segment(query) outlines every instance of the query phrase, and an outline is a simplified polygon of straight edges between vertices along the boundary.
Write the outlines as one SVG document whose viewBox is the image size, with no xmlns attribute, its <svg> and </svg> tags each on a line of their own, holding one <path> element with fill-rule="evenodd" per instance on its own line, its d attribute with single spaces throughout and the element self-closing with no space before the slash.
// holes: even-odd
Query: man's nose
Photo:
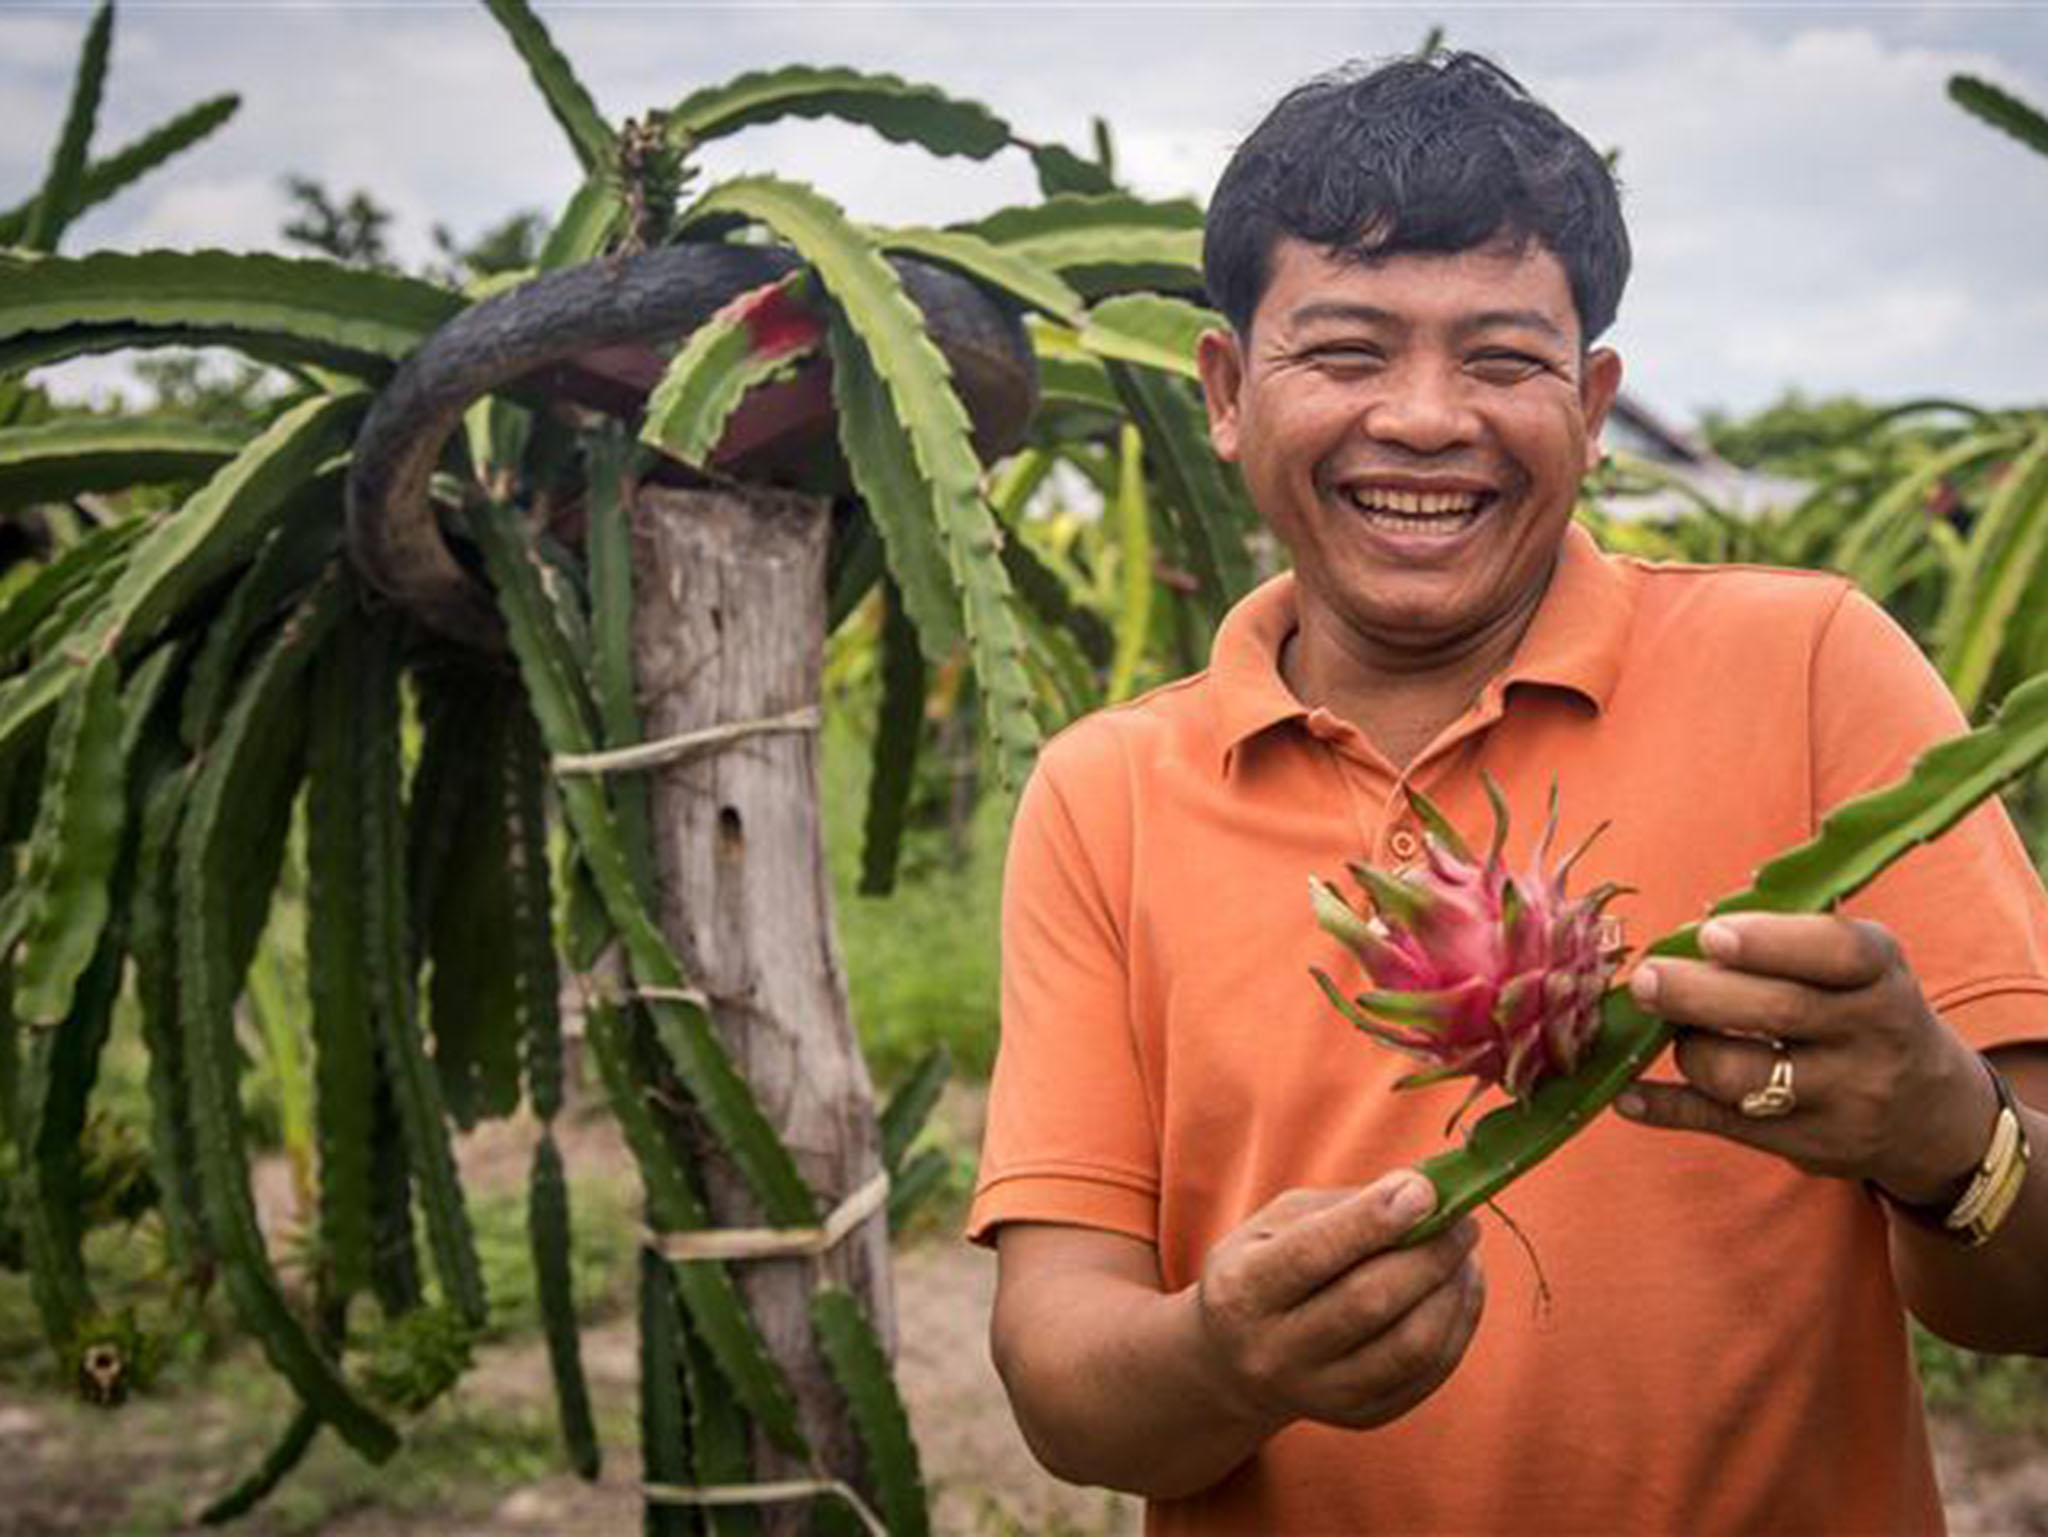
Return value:
<svg viewBox="0 0 2048 1537">
<path fill-rule="evenodd" d="M 1421 455 L 1438 453 L 1473 442 L 1478 430 L 1475 416 L 1464 399 L 1459 380 L 1435 368 L 1410 367 L 1395 371 L 1383 379 L 1385 387 L 1361 414 L 1361 429 L 1375 441 L 1401 446 Z"/>
</svg>

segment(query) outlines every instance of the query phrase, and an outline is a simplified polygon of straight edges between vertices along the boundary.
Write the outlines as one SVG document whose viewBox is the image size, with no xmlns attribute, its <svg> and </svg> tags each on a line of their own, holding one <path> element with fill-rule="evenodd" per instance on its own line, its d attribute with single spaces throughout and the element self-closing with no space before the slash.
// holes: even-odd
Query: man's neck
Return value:
<svg viewBox="0 0 2048 1537">
<path fill-rule="evenodd" d="M 1286 640 L 1279 660 L 1282 679 L 1304 706 L 1324 708 L 1357 727 L 1397 770 L 1404 770 L 1449 726 L 1462 716 L 1489 682 L 1508 667 L 1540 604 L 1540 598 L 1520 613 L 1508 615 L 1458 647 L 1424 655 L 1376 649 L 1353 634 L 1320 628 L 1311 615 Z"/>
</svg>

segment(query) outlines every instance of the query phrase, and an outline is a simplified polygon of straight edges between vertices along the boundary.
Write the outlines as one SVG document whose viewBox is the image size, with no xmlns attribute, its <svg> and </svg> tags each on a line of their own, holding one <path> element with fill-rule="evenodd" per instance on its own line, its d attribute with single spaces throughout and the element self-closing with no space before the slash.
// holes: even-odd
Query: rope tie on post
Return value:
<svg viewBox="0 0 2048 1537">
<path fill-rule="evenodd" d="M 813 1257 L 827 1253 L 886 1205 L 891 1178 L 884 1169 L 843 1198 L 820 1225 L 808 1227 L 707 1229 L 679 1232 L 642 1231 L 641 1243 L 671 1263 Z M 805 706 L 780 715 L 702 728 L 610 750 L 553 754 L 550 767 L 558 777 L 638 772 L 678 762 L 753 736 L 820 730 L 821 714 L 817 706 Z M 818 1477 L 754 1483 L 693 1486 L 643 1482 L 640 1493 L 651 1503 L 702 1508 L 732 1508 L 830 1496 L 846 1503 L 870 1537 L 890 1537 L 884 1523 L 853 1486 L 835 1477 Z M 705 1009 L 710 1001 L 701 990 L 686 987 L 642 986 L 619 991 L 592 974 L 574 979 L 589 1001 L 620 1002 L 625 998 L 677 1002 Z"/>
<path fill-rule="evenodd" d="M 598 775 L 641 771 L 677 762 L 752 736 L 796 732 L 815 732 L 820 729 L 821 713 L 813 704 L 773 716 L 706 727 L 622 747 L 585 753 L 557 753 L 551 757 L 551 767 L 557 776 Z"/>
<path fill-rule="evenodd" d="M 889 1174 L 884 1169 L 840 1200 L 821 1225 L 795 1228 L 732 1228 L 661 1232 L 651 1229 L 643 1230 L 641 1243 L 671 1262 L 816 1257 L 838 1246 L 850 1233 L 884 1207 L 890 1188 Z"/>
<path fill-rule="evenodd" d="M 660 1232 L 644 1229 L 641 1243 L 671 1262 L 806 1257 L 826 1253 L 883 1207 L 890 1189 L 889 1175 L 884 1169 L 843 1198 L 820 1226 L 800 1228 L 749 1228 Z M 829 1495 L 843 1500 L 871 1537 L 889 1537 L 886 1526 L 852 1486 L 836 1478 L 819 1477 L 758 1483 L 697 1486 L 642 1484 L 642 1496 L 650 1502 L 703 1508 L 766 1504 Z"/>
<path fill-rule="evenodd" d="M 851 1508 L 870 1537 L 889 1537 L 886 1526 L 853 1488 L 840 1479 L 816 1478 L 749 1484 L 733 1484 L 689 1487 L 665 1484 L 642 1484 L 643 1498 L 655 1503 L 702 1507 L 726 1507 L 774 1503 L 828 1494 L 840 1498 Z"/>
</svg>

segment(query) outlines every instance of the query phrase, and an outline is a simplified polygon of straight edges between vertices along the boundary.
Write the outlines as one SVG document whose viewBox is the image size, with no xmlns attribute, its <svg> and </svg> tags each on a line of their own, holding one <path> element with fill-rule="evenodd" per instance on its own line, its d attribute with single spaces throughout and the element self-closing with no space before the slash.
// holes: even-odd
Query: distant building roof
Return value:
<svg viewBox="0 0 2048 1537">
<path fill-rule="evenodd" d="M 1697 435 L 1677 427 L 1623 391 L 1610 410 L 1603 437 L 1608 449 L 1622 459 L 1642 462 L 1734 515 L 1747 516 L 1790 505 L 1808 490 L 1804 482 L 1745 470 L 1721 458 Z M 1615 516 L 1644 521 L 1680 516 L 1695 509 L 1685 491 L 1666 486 L 1638 492 L 1610 493 L 1602 498 L 1603 505 Z"/>
</svg>

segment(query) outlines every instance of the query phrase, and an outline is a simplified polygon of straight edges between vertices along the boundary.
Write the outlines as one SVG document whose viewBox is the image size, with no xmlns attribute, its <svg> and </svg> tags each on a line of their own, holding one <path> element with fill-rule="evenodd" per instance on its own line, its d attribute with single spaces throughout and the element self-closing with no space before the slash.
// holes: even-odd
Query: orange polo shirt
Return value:
<svg viewBox="0 0 2048 1537">
<path fill-rule="evenodd" d="M 1902 631 L 1839 578 L 1813 573 L 1663 565 L 1602 555 L 1577 527 L 1513 663 L 1403 774 L 1348 724 L 1291 696 L 1276 661 L 1295 618 L 1291 576 L 1265 583 L 1225 618 L 1206 671 L 1079 722 L 1046 747 L 1018 811 L 1005 878 L 1002 1039 L 970 1236 L 1019 1219 L 1108 1229 L 1155 1243 L 1169 1290 L 1193 1283 L 1212 1244 L 1288 1187 L 1356 1185 L 1436 1152 L 1463 1084 L 1391 1093 L 1412 1064 L 1346 1025 L 1309 979 L 1314 964 L 1356 991 L 1358 963 L 1312 922 L 1305 883 L 1356 858 L 1396 865 L 1417 847 L 1404 787 L 1419 786 L 1476 842 L 1490 829 L 1480 770 L 1502 783 L 1515 813 L 1509 858 L 1527 859 L 1553 779 L 1563 800 L 1562 849 L 1604 818 L 1613 824 L 1573 874 L 1575 891 L 1612 878 L 1637 889 L 1612 905 L 1632 949 L 1700 915 L 1770 856 L 1810 836 L 1826 808 L 1900 774 L 1922 747 L 1962 727 L 1946 691 Z M 1399 1422 L 1364 1433 L 1297 1424 L 1207 1493 L 1150 1507 L 1150 1533 L 1830 1533 L 1940 1530 L 1943 1521 L 1880 1210 L 1863 1190 L 1716 1139 L 1657 1131 L 1603 1116 L 1502 1200 L 1537 1251 L 1554 1295 L 1540 1306 L 1530 1262 L 1495 1220 L 1481 1217 L 1489 1307 L 1467 1358 L 1442 1390 Z M 2003 810 L 1992 806 L 1895 867 L 1850 905 L 1897 933 L 1936 1011 L 1976 1046 L 2048 1037 L 2048 903 Z"/>
</svg>

